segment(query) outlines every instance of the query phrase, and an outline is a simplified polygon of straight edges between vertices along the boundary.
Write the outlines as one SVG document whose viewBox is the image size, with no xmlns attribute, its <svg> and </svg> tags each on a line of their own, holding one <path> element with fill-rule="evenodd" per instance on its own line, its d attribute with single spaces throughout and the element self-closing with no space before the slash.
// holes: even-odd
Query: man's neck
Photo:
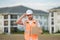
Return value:
<svg viewBox="0 0 60 40">
<path fill-rule="evenodd" d="M 34 19 L 29 19 L 27 20 L 32 21 Z"/>
</svg>

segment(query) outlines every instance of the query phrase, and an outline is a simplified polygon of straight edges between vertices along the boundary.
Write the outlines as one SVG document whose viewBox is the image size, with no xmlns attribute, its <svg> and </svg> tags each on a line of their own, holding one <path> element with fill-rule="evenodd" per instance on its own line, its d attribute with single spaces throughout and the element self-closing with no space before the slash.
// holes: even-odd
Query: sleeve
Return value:
<svg viewBox="0 0 60 40">
<path fill-rule="evenodd" d="M 37 26 L 40 28 L 41 27 L 39 21 L 37 21 Z"/>
<path fill-rule="evenodd" d="M 25 26 L 25 22 L 27 19 L 28 18 L 23 18 L 22 21 L 23 22 L 23 26 Z"/>
</svg>

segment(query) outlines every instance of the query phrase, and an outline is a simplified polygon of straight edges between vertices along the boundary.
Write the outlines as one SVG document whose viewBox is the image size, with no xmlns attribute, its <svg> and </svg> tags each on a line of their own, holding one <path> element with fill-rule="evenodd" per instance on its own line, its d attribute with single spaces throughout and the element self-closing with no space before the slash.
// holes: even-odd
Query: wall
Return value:
<svg viewBox="0 0 60 40">
<path fill-rule="evenodd" d="M 4 28 L 3 25 L 3 15 L 0 14 L 0 34 L 3 33 Z"/>
</svg>

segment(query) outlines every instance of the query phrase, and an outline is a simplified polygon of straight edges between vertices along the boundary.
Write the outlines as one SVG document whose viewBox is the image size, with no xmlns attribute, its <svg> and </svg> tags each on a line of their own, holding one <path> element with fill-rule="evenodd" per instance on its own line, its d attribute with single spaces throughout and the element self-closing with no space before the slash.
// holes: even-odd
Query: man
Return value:
<svg viewBox="0 0 60 40">
<path fill-rule="evenodd" d="M 22 25 L 26 26 L 25 27 L 25 29 L 24 36 L 25 40 L 38 40 L 38 32 L 34 30 L 38 29 L 37 30 L 41 33 L 42 33 L 42 31 L 39 24 L 36 19 L 33 19 L 33 11 L 31 10 L 27 10 L 26 13 L 25 13 L 18 19 L 16 23 Z M 23 22 L 22 19 L 25 17 L 27 16 L 28 19 Z M 37 27 L 38 27 L 38 28 L 37 29 Z"/>
</svg>

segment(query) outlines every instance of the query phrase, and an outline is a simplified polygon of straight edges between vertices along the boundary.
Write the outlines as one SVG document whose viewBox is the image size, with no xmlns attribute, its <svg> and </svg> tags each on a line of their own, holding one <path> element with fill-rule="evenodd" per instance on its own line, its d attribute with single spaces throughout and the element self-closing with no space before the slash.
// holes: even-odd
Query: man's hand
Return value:
<svg viewBox="0 0 60 40">
<path fill-rule="evenodd" d="M 43 32 L 41 28 L 39 28 L 39 33 L 42 34 L 43 34 Z"/>
<path fill-rule="evenodd" d="M 21 17 L 23 18 L 27 16 L 27 14 L 25 12 Z"/>
<path fill-rule="evenodd" d="M 42 30 L 39 30 L 39 33 L 42 34 L 43 34 Z"/>
<path fill-rule="evenodd" d="M 20 24 L 23 25 L 22 19 L 27 16 L 26 15 L 25 12 L 16 22 L 16 24 Z"/>
</svg>

